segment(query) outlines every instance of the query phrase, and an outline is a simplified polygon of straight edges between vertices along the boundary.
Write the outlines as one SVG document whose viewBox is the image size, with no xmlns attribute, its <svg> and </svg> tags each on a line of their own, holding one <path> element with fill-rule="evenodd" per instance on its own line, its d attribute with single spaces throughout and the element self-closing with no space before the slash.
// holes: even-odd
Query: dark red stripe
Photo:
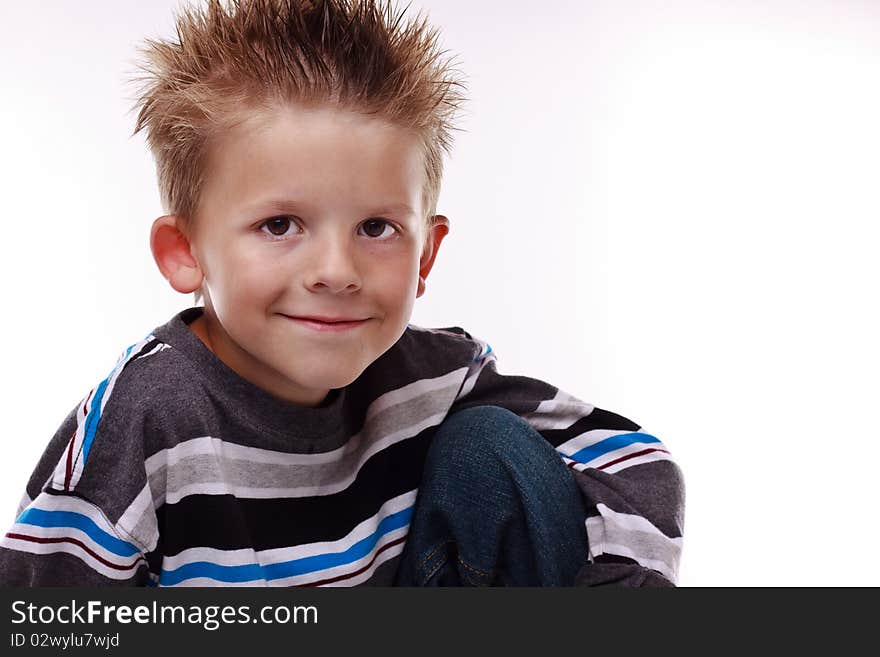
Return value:
<svg viewBox="0 0 880 657">
<path fill-rule="evenodd" d="M 96 389 L 92 389 L 87 396 L 87 397 L 84 402 L 83 407 L 83 411 L 84 415 L 87 415 L 88 409 L 88 402 L 90 401 L 91 397 L 95 390 Z"/>
<path fill-rule="evenodd" d="M 319 586 L 340 581 L 354 577 L 369 569 L 375 562 L 378 556 L 387 549 L 404 541 L 407 536 L 405 535 L 381 547 L 376 553 L 371 561 L 362 568 L 354 572 L 327 579 L 317 581 L 301 585 L 299 586 Z"/>
<path fill-rule="evenodd" d="M 113 569 L 122 571 L 135 569 L 139 564 L 141 560 L 140 557 L 130 565 L 124 565 L 116 564 L 105 559 L 78 540 L 70 537 L 38 537 L 13 533 L 7 533 L 6 536 L 10 538 L 44 544 L 57 543 L 71 543 L 76 545 L 103 564 Z"/>
<path fill-rule="evenodd" d="M 76 435 L 76 428 L 69 444 L 66 467 L 64 490 L 69 492 L 69 486 L 72 473 L 72 453 Z M 85 417 L 87 414 L 87 406 L 94 391 L 94 389 L 89 392 L 83 404 L 83 413 Z"/>
<path fill-rule="evenodd" d="M 654 452 L 670 453 L 667 450 L 659 448 L 650 448 L 630 454 L 626 455 L 614 460 L 597 467 L 596 469 L 602 470 L 613 465 L 632 458 Z"/>
</svg>

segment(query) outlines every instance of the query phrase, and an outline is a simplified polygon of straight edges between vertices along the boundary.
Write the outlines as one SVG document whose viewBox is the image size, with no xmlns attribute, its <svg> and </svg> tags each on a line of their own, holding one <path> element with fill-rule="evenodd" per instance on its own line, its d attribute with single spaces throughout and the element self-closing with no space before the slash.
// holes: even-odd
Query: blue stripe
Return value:
<svg viewBox="0 0 880 657">
<path fill-rule="evenodd" d="M 414 507 L 409 507 L 384 518 L 379 524 L 375 532 L 354 544 L 343 552 L 309 556 L 289 561 L 262 566 L 258 564 L 246 564 L 234 566 L 223 565 L 202 561 L 185 564 L 174 570 L 163 570 L 160 579 L 161 586 L 172 586 L 190 578 L 203 577 L 222 582 L 240 582 L 258 580 L 271 580 L 311 573 L 354 562 L 372 552 L 382 536 L 392 531 L 409 525 Z"/>
<path fill-rule="evenodd" d="M 120 366 L 118 364 L 108 377 L 99 384 L 91 404 L 89 413 L 85 420 L 85 433 L 82 451 L 82 464 L 84 468 L 100 419 L 101 413 L 101 401 L 109 381 Z M 132 345 L 127 348 L 125 353 L 120 360 L 120 363 L 124 362 L 135 345 Z"/>
<path fill-rule="evenodd" d="M 132 557 L 141 551 L 132 544 L 119 539 L 101 529 L 91 518 L 78 513 L 66 511 L 48 511 L 36 508 L 28 508 L 18 517 L 17 522 L 46 528 L 63 527 L 75 528 L 87 534 L 96 544 L 100 545 L 108 551 L 122 557 Z"/>
<path fill-rule="evenodd" d="M 488 356 L 492 351 L 492 350 L 491 346 L 487 344 L 486 346 L 486 350 L 485 352 L 481 352 L 478 356 L 474 357 L 473 362 L 476 362 L 481 360 Z"/>
<path fill-rule="evenodd" d="M 599 442 L 584 448 L 573 454 L 567 458 L 583 463 L 587 463 L 607 453 L 632 444 L 641 443 L 660 443 L 659 439 L 649 434 L 634 432 L 611 436 Z"/>
</svg>

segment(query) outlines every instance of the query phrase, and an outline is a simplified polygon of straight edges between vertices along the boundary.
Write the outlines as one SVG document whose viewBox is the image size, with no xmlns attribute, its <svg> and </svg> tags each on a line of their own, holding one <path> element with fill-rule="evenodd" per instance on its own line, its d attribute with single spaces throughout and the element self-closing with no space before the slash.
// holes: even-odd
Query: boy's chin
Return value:
<svg viewBox="0 0 880 657">
<path fill-rule="evenodd" d="M 361 374 L 365 368 L 347 368 L 343 370 L 338 370 L 331 372 L 326 372 L 317 373 L 309 378 L 309 386 L 315 389 L 324 389 L 328 390 L 344 388 L 354 382 Z"/>
</svg>

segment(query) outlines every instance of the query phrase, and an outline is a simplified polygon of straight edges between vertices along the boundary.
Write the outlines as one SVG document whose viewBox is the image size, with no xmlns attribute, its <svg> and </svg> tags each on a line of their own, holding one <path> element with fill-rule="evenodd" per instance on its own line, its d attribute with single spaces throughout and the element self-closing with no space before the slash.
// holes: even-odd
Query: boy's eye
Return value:
<svg viewBox="0 0 880 657">
<path fill-rule="evenodd" d="M 396 230 L 388 221 L 381 219 L 371 219 L 363 223 L 364 231 L 369 237 L 380 238 L 384 235 L 386 240 L 391 235 L 385 235 L 385 228 L 390 228 L 393 234 Z"/>
<path fill-rule="evenodd" d="M 279 217 L 274 217 L 267 220 L 260 225 L 261 230 L 264 228 L 268 229 L 269 233 L 275 236 L 284 236 L 290 228 L 291 222 L 289 218 L 284 216 L 277 216 Z"/>
<path fill-rule="evenodd" d="M 365 234 L 369 237 L 377 239 L 388 239 L 397 231 L 391 223 L 383 219 L 371 219 L 366 221 L 361 225 Z M 275 237 L 282 237 L 288 234 L 296 224 L 287 216 L 277 216 L 266 220 L 259 226 L 260 230 L 269 234 Z M 390 233 L 386 233 L 387 229 L 390 229 Z"/>
</svg>

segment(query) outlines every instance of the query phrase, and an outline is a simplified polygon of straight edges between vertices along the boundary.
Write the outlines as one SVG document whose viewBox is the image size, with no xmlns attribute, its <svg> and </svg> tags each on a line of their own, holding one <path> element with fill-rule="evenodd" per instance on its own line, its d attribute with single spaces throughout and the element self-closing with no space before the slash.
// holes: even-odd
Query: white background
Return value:
<svg viewBox="0 0 880 657">
<path fill-rule="evenodd" d="M 873 423 L 878 389 L 878 161 L 880 157 L 880 3 L 864 0 L 642 1 L 421 0 L 409 11 L 426 10 L 469 79 L 470 97 L 437 210 L 451 218 L 452 228 L 411 321 L 426 326 L 460 325 L 491 342 L 503 373 L 540 377 L 591 403 L 629 417 L 666 442 L 685 472 L 687 487 L 686 531 L 680 585 L 880 585 L 880 574 L 870 565 L 880 550 L 876 505 L 880 433 Z M 0 245 L 3 351 L 0 519 L 10 524 L 30 472 L 64 415 L 112 368 L 120 352 L 191 302 L 164 283 L 147 247 L 150 223 L 161 214 L 153 165 L 141 135 L 132 139 L 130 75 L 140 39 L 173 36 L 172 0 L 0 3 L 0 126 L 3 235 Z"/>
</svg>

